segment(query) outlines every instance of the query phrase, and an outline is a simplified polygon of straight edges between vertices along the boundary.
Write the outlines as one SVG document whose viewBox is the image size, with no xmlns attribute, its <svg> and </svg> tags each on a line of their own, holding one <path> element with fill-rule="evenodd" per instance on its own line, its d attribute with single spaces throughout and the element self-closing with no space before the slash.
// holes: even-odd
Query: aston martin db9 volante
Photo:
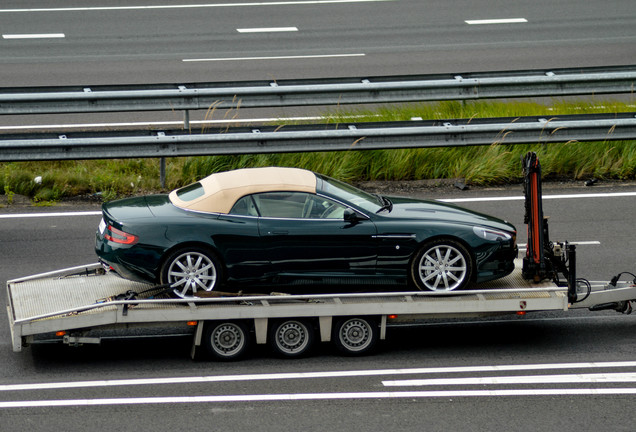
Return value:
<svg viewBox="0 0 636 432">
<path fill-rule="evenodd" d="M 472 282 L 483 282 L 505 276 L 513 270 L 517 252 L 515 227 L 505 221 L 440 202 L 374 195 L 323 175 L 302 169 L 269 167 L 243 169 L 213 174 L 197 182 L 166 194 L 129 198 L 102 204 L 103 217 L 96 234 L 96 251 L 103 264 L 123 277 L 167 285 L 180 297 L 196 295 L 198 291 L 208 291 L 266 283 L 287 284 L 291 287 L 317 281 L 321 284 L 346 284 L 355 281 L 408 284 L 420 290 L 449 291 L 463 288 Z"/>
</svg>

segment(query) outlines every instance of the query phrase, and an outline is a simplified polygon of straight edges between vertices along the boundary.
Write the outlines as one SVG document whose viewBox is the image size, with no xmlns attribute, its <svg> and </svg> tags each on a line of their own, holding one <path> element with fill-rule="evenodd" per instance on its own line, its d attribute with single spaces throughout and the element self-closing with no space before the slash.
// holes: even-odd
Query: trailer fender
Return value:
<svg viewBox="0 0 636 432">
<path fill-rule="evenodd" d="M 330 342 L 331 338 L 332 322 L 333 320 L 331 316 L 320 316 L 319 319 L 319 324 L 320 338 L 321 342 Z"/>
<path fill-rule="evenodd" d="M 268 322 L 268 318 L 254 318 L 254 325 L 256 344 L 265 344 L 267 341 Z"/>
</svg>

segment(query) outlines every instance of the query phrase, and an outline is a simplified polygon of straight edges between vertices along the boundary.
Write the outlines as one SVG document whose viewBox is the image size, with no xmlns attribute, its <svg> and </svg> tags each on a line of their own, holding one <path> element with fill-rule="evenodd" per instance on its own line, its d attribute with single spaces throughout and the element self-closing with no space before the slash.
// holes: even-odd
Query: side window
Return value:
<svg viewBox="0 0 636 432">
<path fill-rule="evenodd" d="M 256 194 L 243 198 L 236 203 L 231 212 L 233 214 L 249 215 L 273 218 L 300 219 L 343 219 L 344 215 L 345 206 L 323 197 L 312 194 L 301 192 L 270 192 Z M 244 208 L 254 203 L 256 207 L 251 213 Z M 253 199 L 250 201 L 246 200 L 249 198 Z M 245 203 L 241 201 L 248 201 Z"/>
<path fill-rule="evenodd" d="M 230 211 L 230 214 L 236 215 L 249 216 L 253 216 L 258 217 L 258 212 L 253 199 L 252 200 L 252 196 L 248 195 L 243 197 L 236 202 Z"/>
<path fill-rule="evenodd" d="M 319 219 L 343 219 L 344 217 L 345 206 L 326 198 L 316 195 L 311 195 L 307 194 L 307 199 L 305 203 L 303 215 L 304 218 Z"/>
<path fill-rule="evenodd" d="M 294 218 L 292 219 L 302 218 L 304 205 L 306 198 L 309 194 L 294 192 L 269 192 L 265 193 L 254 194 L 253 197 L 261 217 L 278 218 Z"/>
</svg>

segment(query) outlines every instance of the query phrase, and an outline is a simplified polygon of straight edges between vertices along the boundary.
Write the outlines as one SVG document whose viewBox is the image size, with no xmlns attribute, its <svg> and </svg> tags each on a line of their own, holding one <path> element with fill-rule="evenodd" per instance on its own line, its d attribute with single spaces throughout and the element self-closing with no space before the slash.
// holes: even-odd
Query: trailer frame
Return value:
<svg viewBox="0 0 636 432">
<path fill-rule="evenodd" d="M 7 281 L 8 312 L 13 350 L 18 352 L 44 335 L 46 341 L 54 340 L 70 345 L 101 343 L 100 331 L 118 330 L 124 337 L 145 328 L 151 332 L 157 327 L 174 327 L 174 334 L 191 334 L 193 338 L 193 357 L 199 348 L 207 343 L 204 339 L 205 326 L 211 323 L 246 323 L 257 344 L 266 344 L 271 337 L 270 330 L 272 323 L 291 320 L 310 321 L 315 324 L 319 342 L 330 342 L 334 335 L 334 322 L 343 317 L 360 317 L 370 320 L 377 329 L 377 339 L 385 339 L 388 326 L 408 321 L 463 317 L 477 317 L 498 314 L 524 314 L 537 311 L 565 311 L 576 308 L 586 308 L 636 299 L 636 286 L 632 283 L 609 284 L 584 295 L 588 297 L 581 303 L 570 303 L 568 299 L 568 287 L 558 286 L 549 280 L 537 283 L 522 280 L 520 270 L 505 278 L 476 289 L 438 293 L 433 291 L 281 295 L 246 295 L 222 297 L 174 299 L 136 297 L 125 300 L 116 300 L 118 294 L 146 290 L 150 285 L 122 279 L 112 273 L 105 273 L 100 264 L 96 263 Z M 85 298 L 93 297 L 95 301 L 82 303 L 79 292 Z"/>
</svg>

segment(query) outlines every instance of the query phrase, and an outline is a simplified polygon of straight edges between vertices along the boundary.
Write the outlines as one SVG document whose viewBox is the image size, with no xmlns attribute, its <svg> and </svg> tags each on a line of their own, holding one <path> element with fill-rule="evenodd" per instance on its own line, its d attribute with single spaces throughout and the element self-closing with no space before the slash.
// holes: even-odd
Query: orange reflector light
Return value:
<svg viewBox="0 0 636 432">
<path fill-rule="evenodd" d="M 66 331 L 57 331 L 55 334 L 60 337 L 65 336 L 67 334 Z"/>
<path fill-rule="evenodd" d="M 198 321 L 188 321 L 187 324 L 189 326 L 194 326 L 198 325 Z"/>
<path fill-rule="evenodd" d="M 395 315 L 388 315 L 388 318 L 391 319 L 395 319 L 399 316 Z"/>
<path fill-rule="evenodd" d="M 526 315 L 526 312 L 524 311 L 518 311 L 515 313 L 519 316 L 523 316 Z"/>
</svg>

